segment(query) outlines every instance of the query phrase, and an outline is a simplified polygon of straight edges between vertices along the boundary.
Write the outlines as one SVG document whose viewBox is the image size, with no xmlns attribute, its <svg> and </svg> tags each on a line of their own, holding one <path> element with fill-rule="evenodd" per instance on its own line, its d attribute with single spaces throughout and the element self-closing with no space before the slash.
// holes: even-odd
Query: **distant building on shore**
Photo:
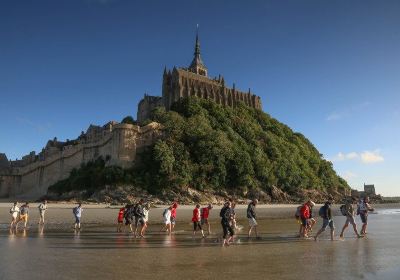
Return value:
<svg viewBox="0 0 400 280">
<path fill-rule="evenodd" d="M 374 184 L 365 184 L 364 182 L 364 189 L 363 191 L 353 190 L 352 191 L 351 195 L 355 197 L 374 197 L 376 196 L 376 192 Z"/>
</svg>

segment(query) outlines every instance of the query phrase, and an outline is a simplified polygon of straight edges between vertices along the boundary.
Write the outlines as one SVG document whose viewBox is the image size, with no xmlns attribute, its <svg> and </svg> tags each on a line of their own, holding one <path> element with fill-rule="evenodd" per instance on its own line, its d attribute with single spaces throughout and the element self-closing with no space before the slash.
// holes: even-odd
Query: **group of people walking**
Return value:
<svg viewBox="0 0 400 280">
<path fill-rule="evenodd" d="M 128 227 L 130 232 L 136 237 L 144 237 L 148 226 L 149 214 L 151 207 L 150 203 L 140 199 L 136 204 L 129 204 L 119 209 L 117 220 L 117 232 L 122 232 L 124 225 Z M 359 201 L 355 198 L 348 199 L 345 204 L 340 207 L 341 214 L 347 217 L 340 234 L 340 238 L 344 238 L 344 233 L 350 224 L 356 236 L 360 238 L 366 235 L 368 220 L 368 213 L 374 210 L 369 203 L 369 198 L 367 197 Z M 229 246 L 234 240 L 235 232 L 239 229 L 236 222 L 235 203 L 231 200 L 227 200 L 220 211 L 221 224 L 223 235 L 222 246 Z M 303 238 L 309 238 L 314 226 L 316 223 L 316 219 L 313 215 L 313 209 L 315 205 L 314 201 L 309 200 L 297 208 L 295 216 L 300 224 L 299 236 Z M 211 225 L 209 221 L 209 216 L 213 206 L 209 204 L 203 208 L 198 203 L 193 210 L 193 215 L 191 220 L 193 224 L 193 237 L 199 232 L 204 239 L 205 235 L 203 227 L 207 230 L 207 234 L 211 235 Z M 319 209 L 318 213 L 322 220 L 322 228 L 315 234 L 314 239 L 317 241 L 319 237 L 326 229 L 329 225 L 331 240 L 334 240 L 335 228 L 331 207 L 334 202 L 332 197 L 329 197 L 325 204 Z M 10 229 L 17 230 L 19 223 L 24 222 L 24 229 L 26 229 L 29 217 L 29 203 L 27 202 L 20 206 L 16 201 L 10 210 L 11 218 Z M 176 223 L 178 202 L 176 201 L 162 211 L 162 226 L 159 232 L 173 233 Z M 259 201 L 255 199 L 248 204 L 246 214 L 248 221 L 248 229 L 247 234 L 250 238 L 253 233 L 258 239 L 256 207 Z M 74 230 L 81 230 L 81 220 L 83 209 L 80 203 L 72 211 L 75 219 Z M 45 213 L 48 209 L 46 200 L 38 205 L 39 217 L 38 225 L 45 225 Z M 355 219 L 356 215 L 360 215 L 363 224 L 359 233 Z"/>
<path fill-rule="evenodd" d="M 344 234 L 349 225 L 352 225 L 355 235 L 359 238 L 364 237 L 367 233 L 368 217 L 368 213 L 375 210 L 371 207 L 369 197 L 365 197 L 359 201 L 355 197 L 350 197 L 345 201 L 347 202 L 340 207 L 341 214 L 347 218 L 343 226 L 339 237 L 344 240 Z M 310 200 L 303 205 L 299 207 L 295 215 L 300 223 L 299 236 L 305 238 L 309 238 L 313 228 L 316 223 L 316 220 L 313 215 L 313 208 L 316 204 Z M 334 202 L 333 197 L 330 196 L 323 206 L 319 210 L 318 214 L 322 219 L 322 228 L 314 235 L 314 240 L 317 241 L 319 237 L 326 229 L 329 225 L 330 231 L 330 236 L 332 241 L 334 240 L 335 232 L 335 227 L 331 207 Z M 362 223 L 362 227 L 359 233 L 357 229 L 356 215 L 360 216 Z"/>
<path fill-rule="evenodd" d="M 22 205 L 20 207 L 16 201 L 10 209 L 11 220 L 10 227 L 11 230 L 17 230 L 20 222 L 23 222 L 24 225 L 23 228 L 26 229 L 29 217 L 29 213 L 30 209 L 29 202 L 26 202 Z M 45 213 L 47 209 L 47 202 L 46 200 L 42 202 L 44 203 L 39 204 L 38 208 L 39 212 L 39 217 L 40 217 L 38 222 L 39 226 L 40 224 L 44 225 L 45 221 Z"/>
</svg>

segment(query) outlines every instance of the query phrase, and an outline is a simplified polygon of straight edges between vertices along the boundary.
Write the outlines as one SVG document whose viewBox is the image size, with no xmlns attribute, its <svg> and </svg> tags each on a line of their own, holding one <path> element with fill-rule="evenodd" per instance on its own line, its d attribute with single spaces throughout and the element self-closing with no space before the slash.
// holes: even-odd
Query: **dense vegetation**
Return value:
<svg viewBox="0 0 400 280">
<path fill-rule="evenodd" d="M 126 116 L 126 117 L 122 119 L 121 123 L 128 124 L 137 125 L 137 123 L 133 118 L 132 116 Z"/>
<path fill-rule="evenodd" d="M 166 112 L 162 107 L 153 111 L 153 120 L 162 123 L 165 129 L 165 137 L 159 140 L 140 155 L 140 164 L 129 170 L 123 170 L 117 167 L 105 167 L 104 160 L 100 159 L 93 163 L 82 166 L 80 170 L 74 170 L 69 178 L 54 185 L 51 189 L 59 191 L 79 188 L 88 189 L 95 189 L 106 184 L 132 183 L 153 193 L 158 193 L 169 188 L 177 189 L 191 187 L 200 190 L 224 190 L 230 193 L 244 193 L 251 189 L 267 190 L 273 185 L 290 194 L 295 194 L 298 189 L 313 189 L 335 191 L 348 187 L 347 183 L 335 173 L 330 162 L 323 159 L 321 154 L 302 134 L 293 132 L 290 128 L 274 119 L 266 113 L 241 105 L 234 109 L 221 106 L 212 101 L 194 98 L 182 100 L 174 105 L 173 110 Z"/>
</svg>

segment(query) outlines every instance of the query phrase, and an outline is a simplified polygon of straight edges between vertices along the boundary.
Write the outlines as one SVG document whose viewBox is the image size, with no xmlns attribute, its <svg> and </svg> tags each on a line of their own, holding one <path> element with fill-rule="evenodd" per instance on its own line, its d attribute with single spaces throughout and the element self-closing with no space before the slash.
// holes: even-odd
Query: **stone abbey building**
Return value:
<svg viewBox="0 0 400 280">
<path fill-rule="evenodd" d="M 55 138 L 49 141 L 39 154 L 32 152 L 18 160 L 12 161 L 8 159 L 5 154 L 0 153 L 0 197 L 27 199 L 36 199 L 46 194 L 49 186 L 68 177 L 73 168 L 79 168 L 82 164 L 95 160 L 100 157 L 106 160 L 106 164 L 124 167 L 131 167 L 137 160 L 137 154 L 146 147 L 151 145 L 164 134 L 160 124 L 154 122 L 144 126 L 120 123 L 112 121 L 102 126 L 90 125 L 86 132 L 82 132 L 80 136 L 73 140 L 59 141 Z M 198 35 L 196 35 L 195 51 L 193 60 L 189 68 L 178 68 L 174 67 L 172 71 L 165 69 L 163 74 L 162 97 L 145 95 L 138 105 L 138 120 L 140 124 L 148 118 L 154 108 L 163 106 L 169 111 L 173 103 L 184 97 L 194 96 L 213 100 L 217 103 L 226 106 L 234 107 L 240 102 L 257 109 L 262 109 L 260 97 L 247 92 L 238 91 L 235 87 L 229 88 L 225 86 L 224 78 L 220 76 L 211 80 L 208 76 L 208 71 L 201 59 Z"/>
<path fill-rule="evenodd" d="M 193 96 L 213 100 L 217 103 L 226 106 L 235 107 L 240 101 L 248 106 L 256 109 L 261 110 L 262 106 L 260 97 L 253 94 L 250 91 L 244 92 L 237 90 L 234 84 L 232 88 L 226 87 L 224 79 L 221 75 L 212 79 L 208 77 L 208 70 L 201 59 L 199 38 L 197 33 L 196 38 L 194 56 L 193 60 L 188 68 L 177 68 L 175 67 L 171 70 L 164 69 L 162 88 L 162 97 L 145 95 L 138 105 L 137 118 L 139 123 L 141 123 L 150 117 L 151 112 L 155 107 L 163 106 L 168 110 L 171 108 L 172 104 L 182 98 Z"/>
</svg>

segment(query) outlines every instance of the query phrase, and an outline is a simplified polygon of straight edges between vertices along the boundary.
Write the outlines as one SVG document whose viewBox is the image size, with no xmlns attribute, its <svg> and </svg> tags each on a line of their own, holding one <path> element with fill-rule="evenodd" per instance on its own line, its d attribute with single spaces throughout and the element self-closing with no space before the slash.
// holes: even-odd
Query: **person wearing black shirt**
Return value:
<svg viewBox="0 0 400 280">
<path fill-rule="evenodd" d="M 247 212 L 247 216 L 249 223 L 248 237 L 252 236 L 251 235 L 251 232 L 253 228 L 256 236 L 256 238 L 258 238 L 257 227 L 258 224 L 256 220 L 256 206 L 259 200 L 255 199 L 248 205 Z"/>
<path fill-rule="evenodd" d="M 221 223 L 223 230 L 223 246 L 229 246 L 229 244 L 233 239 L 235 233 L 231 225 L 231 222 L 233 214 L 232 208 L 232 202 L 228 201 L 221 210 L 220 215 L 221 219 Z"/>
</svg>

